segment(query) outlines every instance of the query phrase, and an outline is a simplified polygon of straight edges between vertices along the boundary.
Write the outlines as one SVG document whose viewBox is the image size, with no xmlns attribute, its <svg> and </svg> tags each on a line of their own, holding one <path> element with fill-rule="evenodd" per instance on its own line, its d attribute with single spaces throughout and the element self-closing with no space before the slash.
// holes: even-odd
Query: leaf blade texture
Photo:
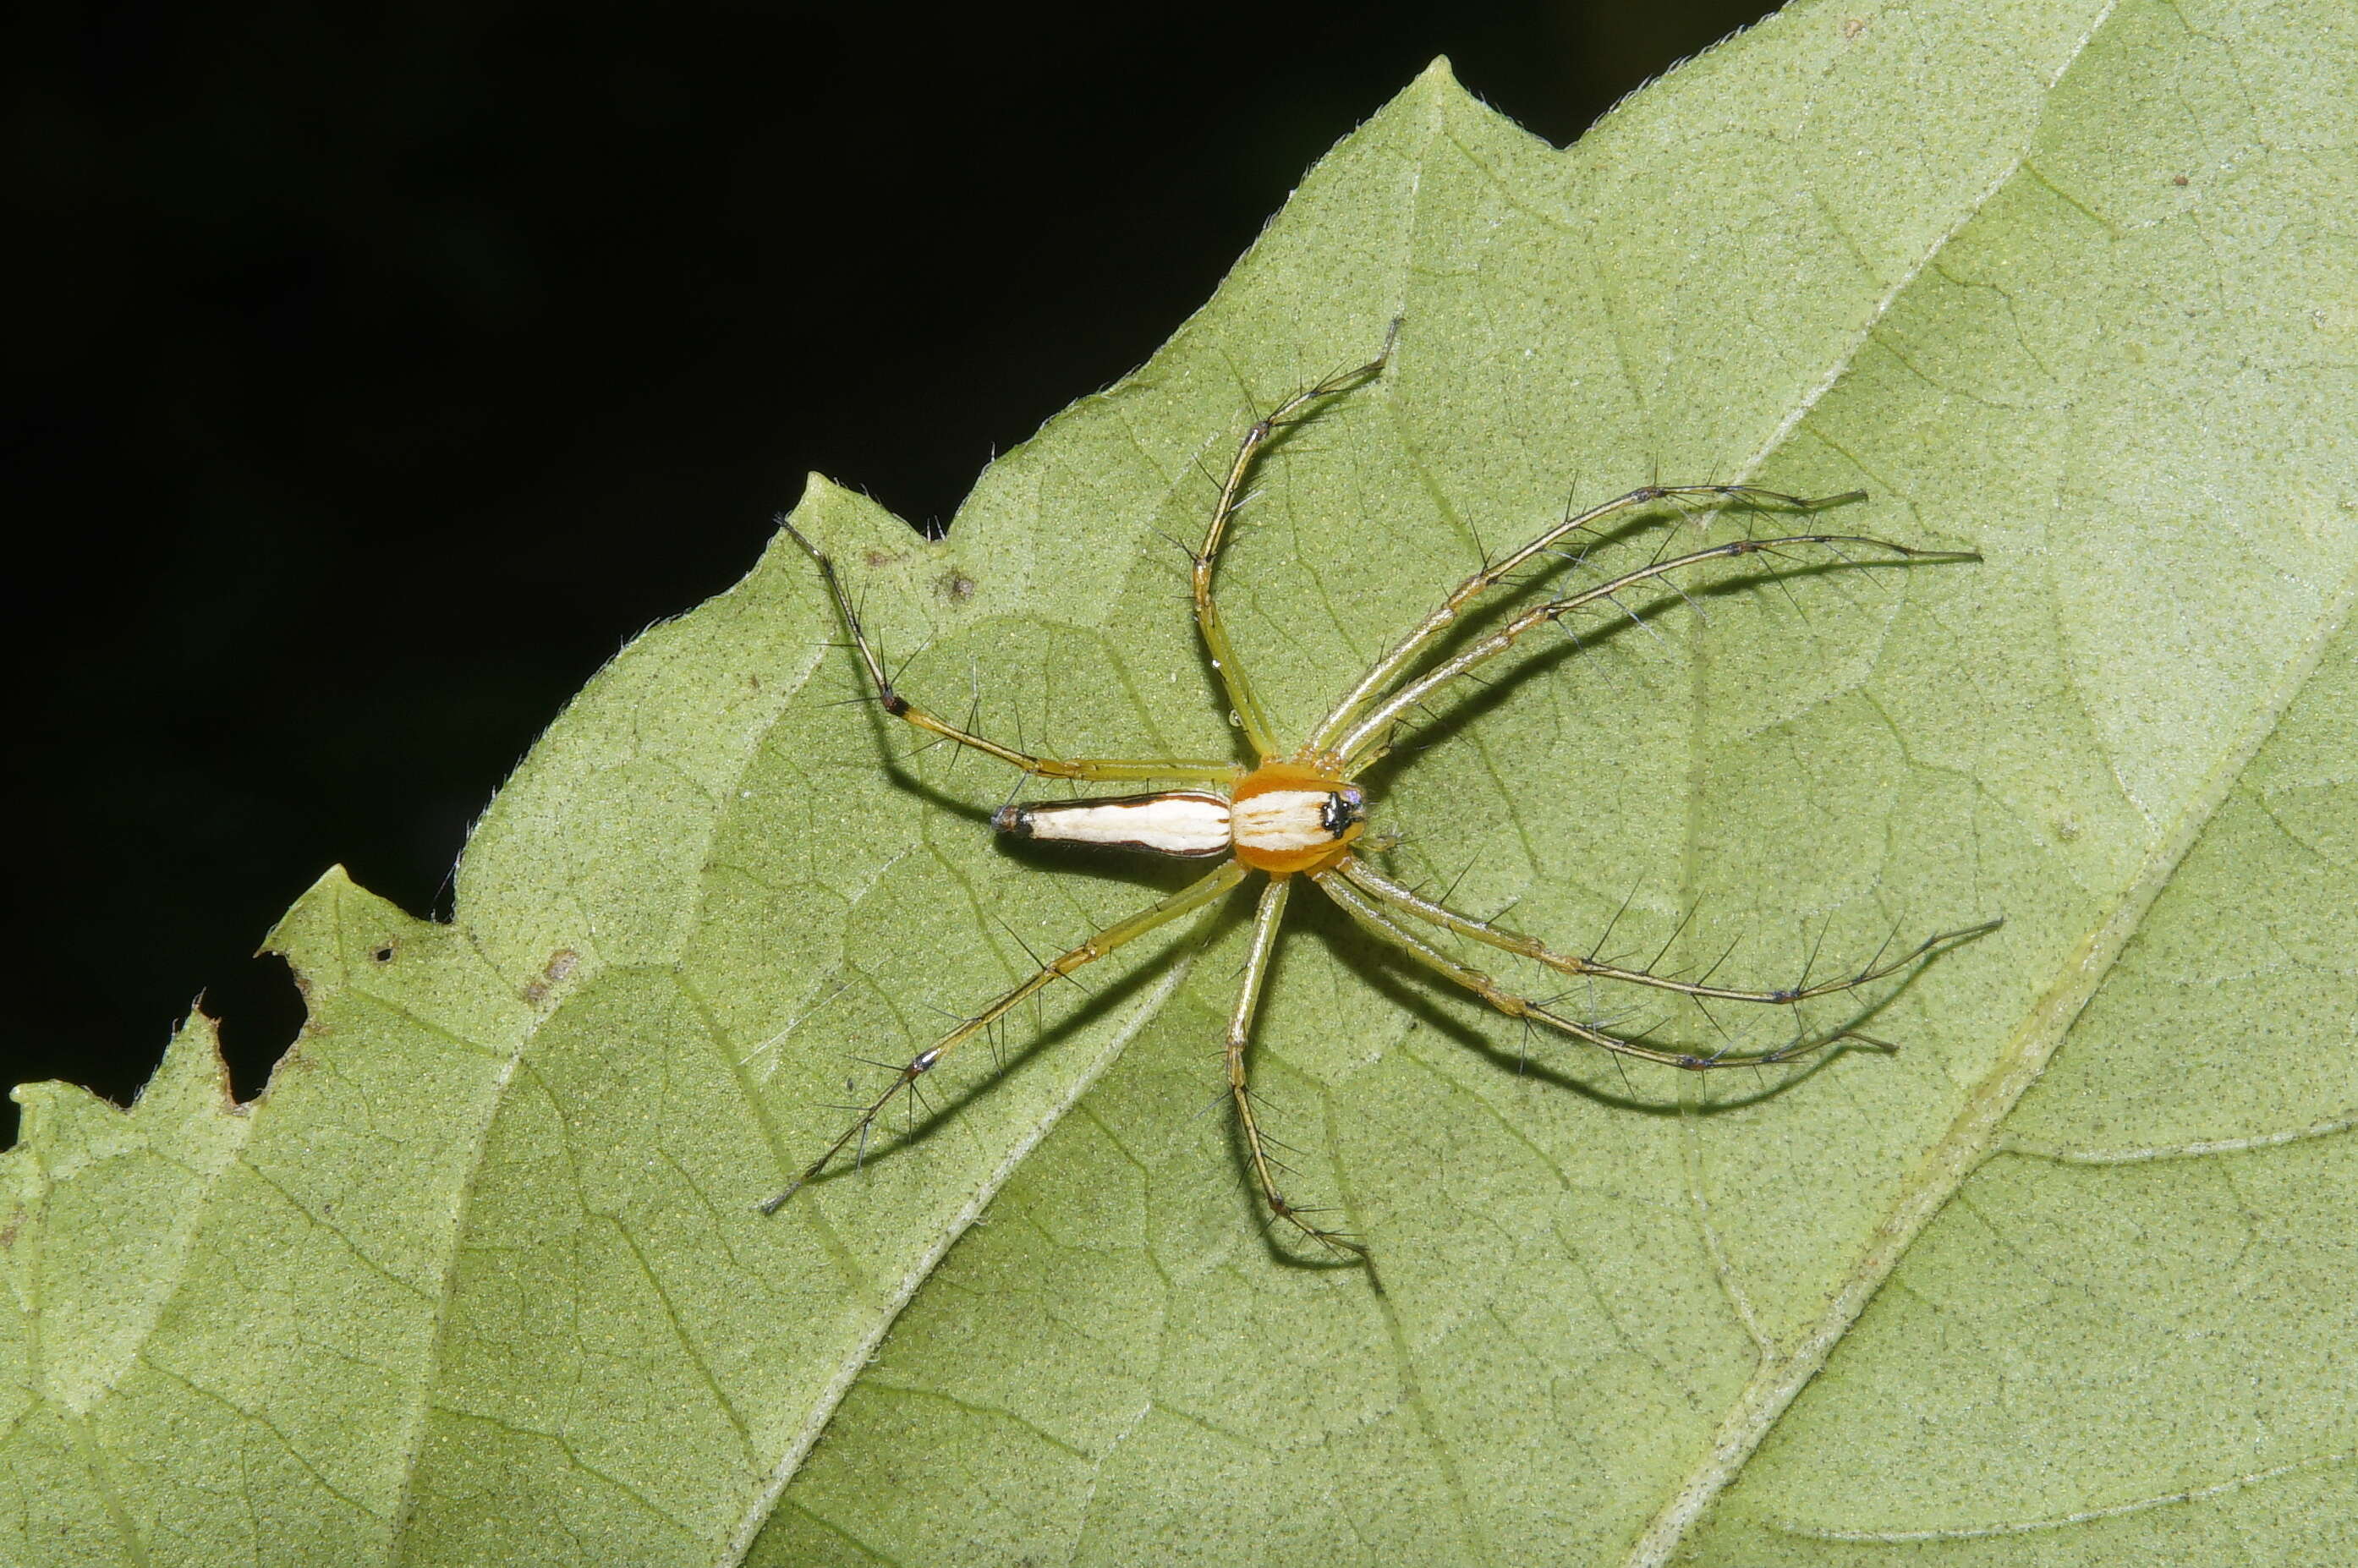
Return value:
<svg viewBox="0 0 2358 1568">
<path fill-rule="evenodd" d="M 1300 1176 L 1373 1243 L 1383 1283 L 1272 1258 L 1209 1098 L 1239 923 L 1210 918 L 1112 960 L 1005 1042 L 865 1164 L 763 1221 L 752 1209 L 836 1129 L 853 1054 L 892 1062 L 1060 944 L 1154 897 L 1161 872 L 1001 853 L 983 823 L 1006 783 L 974 761 L 920 754 L 865 707 L 806 559 L 775 546 L 738 589 L 628 648 L 554 724 L 470 842 L 451 925 L 415 921 L 331 873 L 273 935 L 305 983 L 311 1022 L 255 1105 L 232 1108 L 198 1019 L 131 1112 L 38 1086 L 9 1165 L 5 1555 L 27 1562 L 1357 1562 L 2026 1563 L 2301 1556 L 2352 1509 L 2348 1279 L 2358 748 L 2353 239 L 2352 22 L 2333 6 L 1799 5 L 1648 89 L 1568 152 L 1526 138 L 1433 70 L 1325 159 L 1218 294 L 1152 363 L 993 465 L 941 545 L 817 481 L 795 517 L 836 553 L 913 691 L 1066 752 L 1217 756 L 1231 749 L 1172 569 L 1249 411 L 1365 354 L 1402 318 L 1395 364 L 1274 451 L 1222 576 L 1228 620 L 1279 722 L 1295 730 L 1457 578 L 1561 509 L 1660 476 L 1873 494 L 1844 527 L 1985 553 L 1984 565 L 1718 579 L 1667 614 L 1534 654 L 1441 721 L 1379 784 L 1404 867 L 1577 947 L 1629 904 L 1617 940 L 1762 981 L 1994 913 L 2008 923 L 1903 988 L 1872 1026 L 1907 1049 L 1839 1056 L 1787 1082 L 1697 1084 L 1540 1048 L 1310 913 L 1287 936 L 1256 1065 Z"/>
</svg>

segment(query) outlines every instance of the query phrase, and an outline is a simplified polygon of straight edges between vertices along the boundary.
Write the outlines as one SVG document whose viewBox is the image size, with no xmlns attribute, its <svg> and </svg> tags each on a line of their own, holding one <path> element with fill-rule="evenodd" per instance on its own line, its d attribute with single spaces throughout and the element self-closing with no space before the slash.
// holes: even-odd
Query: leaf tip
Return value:
<svg viewBox="0 0 2358 1568">
<path fill-rule="evenodd" d="M 845 488 L 817 470 L 808 470 L 806 475 L 804 491 L 786 515 L 798 515 L 812 508 L 824 506 L 834 497 L 849 493 Z"/>
<path fill-rule="evenodd" d="M 296 901 L 265 936 L 257 954 L 292 957 L 308 934 L 317 929 L 322 920 L 332 922 L 337 908 L 346 894 L 360 891 L 343 866 L 340 863 L 330 866 Z"/>
<path fill-rule="evenodd" d="M 806 475 L 805 490 L 790 512 L 778 519 L 827 549 L 842 550 L 847 541 L 866 540 L 883 547 L 886 540 L 894 547 L 907 545 L 916 531 L 867 494 L 848 488 L 814 470 Z"/>
</svg>

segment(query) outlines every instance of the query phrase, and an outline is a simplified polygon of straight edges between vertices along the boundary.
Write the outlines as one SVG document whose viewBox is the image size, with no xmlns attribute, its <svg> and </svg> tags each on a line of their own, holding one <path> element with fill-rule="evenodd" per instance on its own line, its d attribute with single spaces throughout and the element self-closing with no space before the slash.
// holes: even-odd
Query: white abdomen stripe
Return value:
<svg viewBox="0 0 2358 1568">
<path fill-rule="evenodd" d="M 1006 806 L 994 815 L 993 827 L 1012 837 L 1120 848 L 1184 858 L 1202 858 L 1227 853 L 1230 847 L 1230 806 L 1222 796 L 1203 792 L 1174 791 L 1133 796 Z"/>
</svg>

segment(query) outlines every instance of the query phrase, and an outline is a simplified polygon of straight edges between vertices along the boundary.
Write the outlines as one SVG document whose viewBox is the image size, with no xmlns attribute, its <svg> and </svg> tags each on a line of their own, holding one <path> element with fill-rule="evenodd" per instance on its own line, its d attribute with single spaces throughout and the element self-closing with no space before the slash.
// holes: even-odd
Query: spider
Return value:
<svg viewBox="0 0 2358 1568">
<path fill-rule="evenodd" d="M 790 1186 L 760 1206 L 772 1215 L 850 1150 L 857 1163 L 878 1117 L 959 1048 L 1048 986 L 1152 931 L 1219 901 L 1257 871 L 1263 874 L 1238 993 L 1225 1036 L 1226 1076 L 1246 1162 L 1272 1227 L 1283 1223 L 1343 1261 L 1367 1260 L 1364 1243 L 1322 1225 L 1284 1193 L 1250 1087 L 1247 1044 L 1294 886 L 1305 879 L 1369 935 L 1509 1017 L 1618 1055 L 1690 1070 L 1769 1065 L 1847 1038 L 1890 1049 L 1851 1028 L 1798 1033 L 1775 1050 L 1693 1054 L 1578 1018 L 1507 989 L 1436 945 L 1436 932 L 1500 949 L 1569 976 L 1644 987 L 1693 999 L 1786 1007 L 1868 985 L 1996 924 L 1939 934 L 1897 958 L 1879 958 L 1845 978 L 1768 989 L 1738 989 L 1566 954 L 1494 923 L 1463 914 L 1384 875 L 1354 850 L 1368 840 L 1369 793 L 1357 781 L 1385 755 L 1405 718 L 1534 631 L 1631 588 L 1714 560 L 1807 547 L 1880 550 L 1891 563 L 1980 559 L 1974 553 L 1927 550 L 1860 535 L 1817 534 L 1737 539 L 1655 559 L 1587 588 L 1531 605 L 1444 658 L 1435 650 L 1476 601 L 1600 520 L 1664 503 L 1737 503 L 1806 514 L 1865 499 L 1864 491 L 1809 499 L 1736 484 L 1649 485 L 1558 521 L 1523 546 L 1476 570 L 1359 676 L 1298 747 L 1282 742 L 1236 654 L 1214 594 L 1214 574 L 1259 457 L 1275 438 L 1339 394 L 1380 377 L 1391 355 L 1397 323 L 1376 359 L 1297 392 L 1246 430 L 1229 464 L 1201 546 L 1190 552 L 1193 613 L 1206 651 L 1258 764 L 1247 770 L 1231 762 L 1048 757 L 1011 747 L 944 719 L 901 693 L 876 654 L 831 558 L 782 516 L 777 522 L 815 561 L 883 711 L 934 737 L 991 756 L 1032 777 L 1105 784 L 1184 783 L 1188 787 L 1001 806 L 991 822 L 1001 836 L 1217 862 L 1207 874 L 1138 913 L 1093 933 L 914 1055 Z"/>
</svg>

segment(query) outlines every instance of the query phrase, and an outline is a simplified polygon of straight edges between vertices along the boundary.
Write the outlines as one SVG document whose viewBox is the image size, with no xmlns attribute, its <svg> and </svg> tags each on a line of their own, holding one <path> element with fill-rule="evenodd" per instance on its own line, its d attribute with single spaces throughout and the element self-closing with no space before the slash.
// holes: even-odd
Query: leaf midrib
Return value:
<svg viewBox="0 0 2358 1568">
<path fill-rule="evenodd" d="M 2034 1005 L 1915 1176 L 1905 1184 L 1816 1325 L 1787 1356 L 1763 1363 L 1723 1422 L 1706 1456 L 1660 1511 L 1626 1560 L 1626 1568 L 1660 1568 L 1707 1506 L 1736 1478 L 1767 1433 L 1828 1358 L 1930 1222 L 1986 1160 L 2004 1150 L 1999 1131 L 2111 971 L 2188 854 L 2199 843 L 2254 759 L 2276 730 L 2358 605 L 2358 567 L 2353 568 L 2318 616 L 2308 637 L 2254 717 L 2188 800 L 2169 834 L 2157 838 L 2111 913 L 2072 949 L 2058 977 Z"/>
<path fill-rule="evenodd" d="M 759 1489 L 715 1562 L 716 1568 L 737 1568 L 765 1528 L 784 1492 L 851 1386 L 869 1365 L 898 1317 L 952 1247 L 1033 1152 L 1109 1070 L 1191 974 L 1200 945 L 1186 944 L 1062 1091 L 1022 1133 L 944 1226 L 936 1240 L 914 1260 L 878 1312 L 872 1328 L 850 1346 L 787 1444 L 772 1474 Z M 1217 904 L 1197 920 L 1221 918 Z"/>
<path fill-rule="evenodd" d="M 1996 1130 L 2028 1088 L 2173 871 L 2321 654 L 2326 637 L 2314 638 L 2246 736 L 2247 746 L 2231 771 L 2223 763 L 2181 816 L 2181 830 L 2155 843 L 2143 871 L 2108 921 L 2081 945 L 2084 954 L 2112 936 L 2100 962 L 2073 966 L 2087 982 L 2074 988 L 2071 969 L 2041 999 L 1912 1180 L 1903 1184 L 1823 1314 L 1791 1352 L 1775 1357 L 1754 1333 L 1759 1363 L 1695 1468 L 1679 1484 L 1633 1546 L 1625 1568 L 1660 1568 L 1709 1504 L 1739 1475 L 1763 1438 L 1825 1361 L 1922 1229 L 1995 1146 Z M 2001 191 L 2028 166 L 2055 93 L 2113 16 L 2119 0 L 2106 0 L 2053 75 L 2013 154 L 1942 234 L 1891 282 L 1818 379 L 1741 466 L 1736 482 L 1750 483 L 1845 375 L 1899 300 Z M 1705 763 L 1707 658 L 1691 658 L 1690 759 L 1681 872 L 1693 886 L 1710 825 L 1700 785 Z M 2051 1035 L 2039 1032 L 2053 1018 Z"/>
</svg>

